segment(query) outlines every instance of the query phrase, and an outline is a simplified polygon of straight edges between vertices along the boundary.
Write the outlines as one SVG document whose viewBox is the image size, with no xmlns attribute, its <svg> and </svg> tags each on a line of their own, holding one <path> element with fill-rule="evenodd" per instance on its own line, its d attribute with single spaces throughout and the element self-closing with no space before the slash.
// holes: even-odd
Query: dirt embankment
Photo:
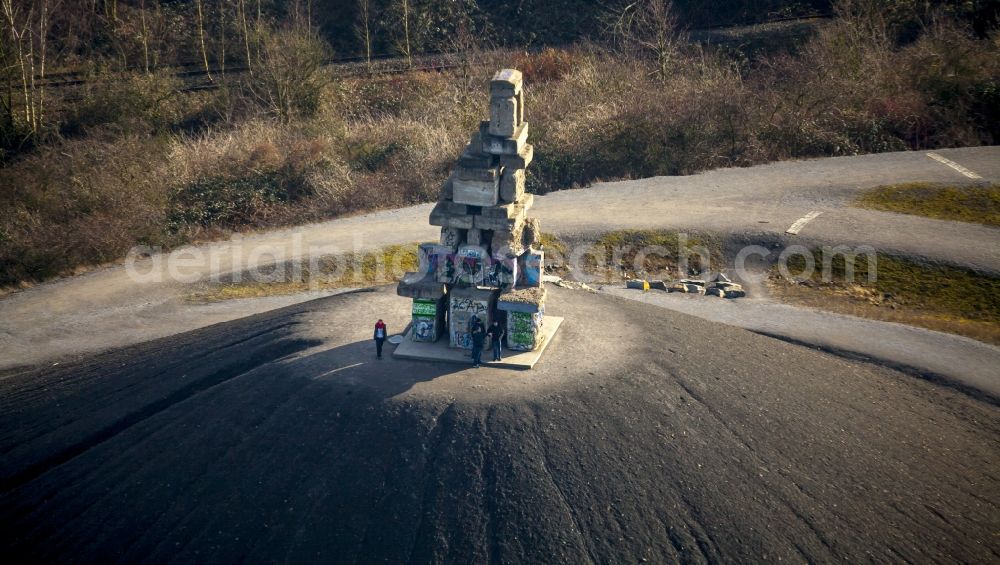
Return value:
<svg viewBox="0 0 1000 565">
<path fill-rule="evenodd" d="M 989 562 L 1000 552 L 1000 483 L 992 471 L 1000 464 L 1000 410 L 933 384 L 658 308 L 604 296 L 552 288 L 549 308 L 567 321 L 536 371 L 514 372 L 374 359 L 368 320 L 377 315 L 401 330 L 408 306 L 388 290 L 331 297 L 114 352 L 75 364 L 0 379 L 0 517 L 5 525 L 0 545 L 15 560 L 217 560 L 652 562 L 674 560 L 955 560 Z"/>
</svg>

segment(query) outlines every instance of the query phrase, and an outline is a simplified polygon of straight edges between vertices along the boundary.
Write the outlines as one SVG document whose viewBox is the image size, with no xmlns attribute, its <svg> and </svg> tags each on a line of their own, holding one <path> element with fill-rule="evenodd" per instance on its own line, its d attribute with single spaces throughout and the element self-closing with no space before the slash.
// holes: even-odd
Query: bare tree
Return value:
<svg viewBox="0 0 1000 565">
<path fill-rule="evenodd" d="M 14 0 L 0 0 L 0 6 L 7 29 L 5 35 L 10 38 L 12 55 L 16 60 L 8 64 L 20 74 L 20 90 L 24 124 L 31 135 L 39 135 L 43 124 L 46 103 L 44 81 L 47 70 L 48 39 L 51 10 L 56 9 L 62 0 L 37 0 L 27 3 L 27 11 L 23 2 L 15 4 Z M 13 89 L 8 85 L 10 112 L 12 117 L 14 104 Z M 5 52 L 3 60 L 9 59 Z M 10 79 L 9 69 L 6 73 Z"/>
<path fill-rule="evenodd" d="M 681 31 L 677 17 L 674 12 L 672 0 L 638 0 L 625 7 L 613 22 L 612 33 L 619 46 L 632 54 L 651 58 L 655 65 L 653 73 L 663 79 L 667 78 L 682 47 L 686 40 L 685 34 Z"/>
<path fill-rule="evenodd" d="M 17 65 L 10 61 L 5 36 L 0 36 L 0 73 L 2 73 L 4 78 L 5 94 L 0 99 L 0 105 L 2 105 L 8 123 L 13 125 L 14 119 L 14 101 L 13 72 Z"/>
<path fill-rule="evenodd" d="M 325 65 L 330 55 L 329 46 L 317 37 L 306 34 L 299 29 L 273 31 L 262 43 L 260 54 L 256 66 L 255 80 L 248 85 L 255 97 L 278 118 L 287 121 L 300 117 L 313 115 L 318 111 L 324 89 L 331 79 Z"/>
<path fill-rule="evenodd" d="M 203 0 L 195 0 L 197 15 L 198 34 L 204 70 L 205 70 L 207 77 L 210 81 L 214 81 L 210 69 L 209 65 L 207 47 L 205 37 L 204 12 L 203 7 Z"/>
<path fill-rule="evenodd" d="M 33 122 L 30 103 L 28 71 L 26 60 L 24 41 L 25 37 L 28 33 L 27 26 L 22 23 L 21 10 L 13 5 L 12 0 L 0 0 L 0 2 L 11 39 L 11 43 L 16 57 L 16 65 L 20 72 L 20 78 L 25 124 L 29 126 Z"/>
<path fill-rule="evenodd" d="M 225 81 L 226 31 L 226 10 L 227 0 L 218 0 L 218 20 L 219 46 L 217 51 L 218 55 L 217 60 L 222 81 Z"/>
<path fill-rule="evenodd" d="M 37 112 L 35 116 L 35 123 L 32 130 L 37 134 L 41 126 L 40 123 L 44 115 L 45 101 L 44 79 L 46 71 L 47 40 L 49 33 L 49 23 L 50 11 L 49 0 L 39 0 L 39 16 L 37 37 L 39 66 L 38 69 L 38 76 L 40 83 L 36 86 L 34 82 L 36 77 L 32 75 L 33 89 L 37 94 Z M 33 46 L 36 40 L 32 40 Z M 60 0 L 56 0 L 57 5 Z"/>
<path fill-rule="evenodd" d="M 148 74 L 150 70 L 149 43 L 149 31 L 147 23 L 146 13 L 145 0 L 140 0 L 139 8 L 141 23 L 141 38 L 143 50 L 144 66 L 144 72 Z"/>
<path fill-rule="evenodd" d="M 372 61 L 372 42 L 371 23 L 370 0 L 358 0 L 358 5 L 360 22 L 358 25 L 358 32 L 364 42 L 366 62 L 370 72 Z"/>
<path fill-rule="evenodd" d="M 238 16 L 240 19 L 240 23 L 242 30 L 246 61 L 248 71 L 252 76 L 253 72 L 253 68 L 250 47 L 250 38 L 249 29 L 246 12 L 246 4 L 245 0 L 239 0 L 238 5 Z"/>
<path fill-rule="evenodd" d="M 402 4 L 402 13 L 404 32 L 404 41 L 402 45 L 402 49 L 407 61 L 407 66 L 412 67 L 411 47 L 409 23 L 410 19 L 409 15 L 410 9 L 409 0 L 401 0 Z"/>
</svg>

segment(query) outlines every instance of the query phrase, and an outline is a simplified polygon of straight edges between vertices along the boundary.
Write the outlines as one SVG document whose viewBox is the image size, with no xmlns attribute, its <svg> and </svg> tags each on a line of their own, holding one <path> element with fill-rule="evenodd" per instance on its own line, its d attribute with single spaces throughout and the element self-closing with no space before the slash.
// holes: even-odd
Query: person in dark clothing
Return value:
<svg viewBox="0 0 1000 565">
<path fill-rule="evenodd" d="M 505 334 L 505 330 L 498 320 L 494 320 L 487 333 L 492 342 L 493 354 L 493 361 L 502 361 L 502 341 Z"/>
<path fill-rule="evenodd" d="M 384 343 L 388 335 L 387 326 L 380 318 L 375 325 L 374 338 L 376 346 L 377 358 L 382 359 L 382 352 Z"/>
<path fill-rule="evenodd" d="M 472 343 L 472 358 L 473 366 L 476 368 L 480 367 L 482 351 L 485 339 L 485 329 L 482 324 L 477 318 L 473 318 L 470 323 L 470 335 Z"/>
</svg>

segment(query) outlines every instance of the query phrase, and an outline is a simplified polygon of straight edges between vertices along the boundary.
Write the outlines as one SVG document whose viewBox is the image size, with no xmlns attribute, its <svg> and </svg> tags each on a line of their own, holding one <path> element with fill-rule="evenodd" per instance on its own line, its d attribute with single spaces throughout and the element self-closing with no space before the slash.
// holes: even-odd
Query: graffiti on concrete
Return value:
<svg viewBox="0 0 1000 565">
<path fill-rule="evenodd" d="M 412 313 L 412 340 L 419 342 L 434 342 L 439 338 L 445 325 L 443 304 L 439 300 L 415 298 L 413 302 Z"/>
<path fill-rule="evenodd" d="M 541 244 L 539 222 L 528 215 L 535 197 L 525 191 L 526 169 L 534 158 L 534 148 L 528 143 L 529 127 L 524 118 L 523 76 L 517 69 L 503 69 L 490 80 L 490 118 L 473 134 L 461 155 L 452 174 L 441 187 L 438 201 L 430 212 L 429 223 L 440 228 L 438 241 L 419 245 L 419 272 L 406 275 L 397 288 L 397 294 L 411 298 L 442 298 L 435 311 L 431 305 L 414 304 L 413 323 L 415 339 L 434 334 L 438 336 L 447 330 L 453 347 L 470 347 L 469 321 L 476 316 L 486 325 L 507 310 L 495 311 L 499 294 L 542 288 L 543 253 L 535 248 Z M 504 322 L 520 328 L 509 332 L 517 348 L 532 349 L 540 343 L 539 330 L 543 316 L 539 313 Z"/>
<path fill-rule="evenodd" d="M 493 299 L 491 294 L 487 292 L 481 297 L 451 296 L 449 319 L 451 347 L 471 349 L 471 339 L 469 332 L 473 318 L 475 318 L 485 326 L 490 325 L 492 318 L 492 305 Z"/>
<path fill-rule="evenodd" d="M 520 351 L 530 351 L 536 348 L 540 342 L 544 316 L 544 312 L 533 313 L 513 312 L 508 312 L 508 347 L 513 350 Z"/>
<path fill-rule="evenodd" d="M 487 254 L 485 248 L 479 246 L 467 245 L 461 247 L 458 252 L 456 258 L 457 273 L 456 274 L 456 282 L 460 284 L 476 286 L 484 284 L 489 263 Z"/>
<path fill-rule="evenodd" d="M 520 270 L 521 282 L 522 286 L 535 287 L 540 285 L 543 272 L 543 252 L 533 250 L 524 254 L 521 258 L 521 268 Z"/>
<path fill-rule="evenodd" d="M 444 227 L 441 231 L 440 244 L 448 247 L 453 251 L 457 249 L 459 245 L 461 245 L 464 239 L 464 234 L 465 230 L 461 230 L 454 228 Z"/>
<path fill-rule="evenodd" d="M 432 342 L 437 340 L 437 322 L 435 318 L 421 317 L 413 317 L 413 340 L 421 342 Z"/>
<path fill-rule="evenodd" d="M 489 268 L 485 286 L 489 286 L 506 290 L 513 288 L 517 282 L 518 264 L 517 257 L 510 257 L 502 255 L 498 257 L 495 256 Z"/>
<path fill-rule="evenodd" d="M 414 299 L 413 304 L 412 313 L 414 317 L 433 317 L 437 315 L 438 311 L 437 301 L 429 299 Z"/>
</svg>

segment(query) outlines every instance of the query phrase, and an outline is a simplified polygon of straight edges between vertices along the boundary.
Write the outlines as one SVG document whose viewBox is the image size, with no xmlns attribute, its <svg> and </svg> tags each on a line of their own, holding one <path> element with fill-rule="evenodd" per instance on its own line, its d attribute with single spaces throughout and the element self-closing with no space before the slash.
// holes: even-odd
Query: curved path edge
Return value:
<svg viewBox="0 0 1000 565">
<path fill-rule="evenodd" d="M 838 356 L 877 363 L 914 376 L 950 386 L 1000 406 L 1000 348 L 964 337 L 896 323 L 872 320 L 796 306 L 750 299 L 742 301 L 650 291 L 646 293 L 620 288 L 604 287 L 600 292 L 639 301 L 716 322 L 743 328 L 763 335 L 804 346 L 817 348 Z"/>
</svg>

